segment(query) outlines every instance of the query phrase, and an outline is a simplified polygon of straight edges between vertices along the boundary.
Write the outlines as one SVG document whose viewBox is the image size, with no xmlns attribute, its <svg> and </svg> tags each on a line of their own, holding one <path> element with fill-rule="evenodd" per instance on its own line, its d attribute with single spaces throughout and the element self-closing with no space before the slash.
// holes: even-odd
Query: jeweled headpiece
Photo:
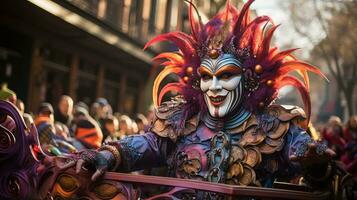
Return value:
<svg viewBox="0 0 357 200">
<path fill-rule="evenodd" d="M 193 15 L 193 9 L 196 9 L 190 0 L 189 13 L 189 18 L 191 29 L 191 34 L 189 35 L 182 32 L 172 32 L 159 35 L 147 43 L 145 48 L 157 42 L 166 40 L 174 43 L 178 48 L 179 52 L 167 52 L 159 54 L 152 60 L 167 60 L 160 63 L 165 67 L 157 77 L 154 83 L 153 90 L 153 101 L 156 106 L 160 105 L 163 97 L 167 93 L 174 90 L 180 92 L 183 96 L 187 103 L 185 110 L 187 116 L 197 113 L 205 108 L 202 92 L 196 88 L 200 78 L 197 71 L 203 58 L 208 57 L 214 59 L 223 53 L 233 54 L 242 64 L 245 89 L 244 92 L 243 106 L 252 112 L 258 112 L 273 102 L 277 97 L 279 89 L 287 85 L 292 85 L 298 89 L 302 97 L 307 115 L 310 116 L 311 104 L 309 94 L 309 79 L 307 73 L 309 71 L 325 77 L 318 69 L 311 65 L 294 58 L 291 53 L 297 49 L 291 49 L 283 51 L 278 51 L 277 47 L 270 46 L 271 39 L 277 27 L 268 16 L 260 16 L 252 20 L 249 18 L 249 7 L 255 0 L 249 0 L 242 8 L 240 12 L 227 1 L 226 7 L 225 11 L 219 13 L 205 24 L 203 24 L 198 14 L 198 21 Z M 170 83 L 166 85 L 159 91 L 160 84 L 165 77 L 173 73 L 179 77 L 179 81 L 174 83 Z M 297 71 L 304 81 L 300 81 L 297 77 L 287 74 L 292 71 Z"/>
</svg>

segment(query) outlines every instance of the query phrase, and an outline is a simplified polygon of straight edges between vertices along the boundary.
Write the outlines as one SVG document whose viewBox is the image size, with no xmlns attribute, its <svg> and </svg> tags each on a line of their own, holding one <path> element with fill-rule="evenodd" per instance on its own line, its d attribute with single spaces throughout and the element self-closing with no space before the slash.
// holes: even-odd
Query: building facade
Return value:
<svg viewBox="0 0 357 200">
<path fill-rule="evenodd" d="M 108 99 L 115 111 L 131 114 L 138 112 L 145 112 L 151 101 L 150 95 L 153 77 L 161 70 L 150 61 L 154 54 L 165 49 L 176 49 L 170 44 L 155 46 L 145 51 L 141 50 L 145 43 L 155 35 L 174 30 L 180 30 L 188 32 L 188 21 L 187 8 L 188 4 L 181 0 L 25 0 L 3 1 L 0 10 L 0 82 L 7 82 L 10 88 L 14 90 L 20 98 L 24 100 L 28 111 L 35 112 L 39 104 L 45 100 L 56 106 L 60 96 L 64 94 L 70 95 L 75 101 L 83 101 L 90 105 L 97 97 L 104 97 Z M 225 1 L 200 0 L 195 2 L 203 19 L 211 16 L 224 7 Z M 241 1 L 232 1 L 237 6 Z"/>
</svg>

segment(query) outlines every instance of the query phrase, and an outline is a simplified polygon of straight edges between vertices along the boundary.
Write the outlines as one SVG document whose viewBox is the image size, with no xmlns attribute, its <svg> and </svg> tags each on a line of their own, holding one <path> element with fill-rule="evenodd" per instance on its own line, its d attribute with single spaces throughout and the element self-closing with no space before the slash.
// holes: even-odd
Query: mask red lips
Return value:
<svg viewBox="0 0 357 200">
<path fill-rule="evenodd" d="M 211 102 L 214 106 L 218 106 L 222 104 L 226 98 L 226 96 L 217 96 L 215 97 L 211 96 L 209 97 Z"/>
</svg>

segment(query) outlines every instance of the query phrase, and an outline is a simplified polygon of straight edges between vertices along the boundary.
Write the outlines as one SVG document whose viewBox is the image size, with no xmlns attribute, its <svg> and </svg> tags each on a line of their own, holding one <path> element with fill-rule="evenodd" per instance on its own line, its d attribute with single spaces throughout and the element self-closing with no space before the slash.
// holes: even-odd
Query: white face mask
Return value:
<svg viewBox="0 0 357 200">
<path fill-rule="evenodd" d="M 241 100 L 242 92 L 242 88 L 241 64 L 233 55 L 229 54 L 224 54 L 216 59 L 207 58 L 202 61 L 199 69 L 199 73 L 201 77 L 200 83 L 200 87 L 204 94 L 204 98 L 208 108 L 210 115 L 214 117 L 220 118 L 225 116 L 235 109 L 239 104 Z"/>
</svg>

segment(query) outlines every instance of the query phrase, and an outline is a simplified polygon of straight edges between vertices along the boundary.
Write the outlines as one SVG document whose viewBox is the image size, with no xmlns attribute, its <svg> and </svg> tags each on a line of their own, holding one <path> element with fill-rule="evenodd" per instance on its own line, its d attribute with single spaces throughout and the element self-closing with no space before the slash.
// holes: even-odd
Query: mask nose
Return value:
<svg viewBox="0 0 357 200">
<path fill-rule="evenodd" d="M 223 88 L 222 87 L 219 83 L 218 78 L 217 80 L 216 76 L 213 76 L 212 83 L 209 88 L 209 90 L 214 91 L 219 91 Z"/>
</svg>

